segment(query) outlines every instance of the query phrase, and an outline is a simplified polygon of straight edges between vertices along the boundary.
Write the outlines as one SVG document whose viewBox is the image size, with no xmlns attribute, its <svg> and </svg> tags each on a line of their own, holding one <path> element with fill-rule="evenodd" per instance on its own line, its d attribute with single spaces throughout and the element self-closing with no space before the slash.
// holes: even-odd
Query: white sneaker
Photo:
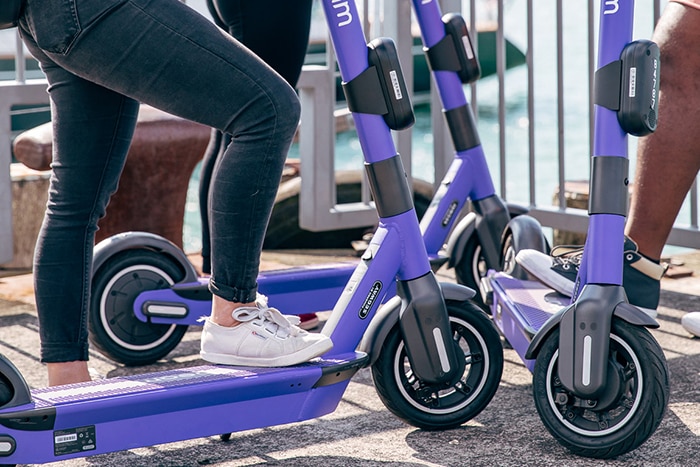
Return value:
<svg viewBox="0 0 700 467">
<path fill-rule="evenodd" d="M 684 329 L 695 336 L 700 338 L 700 312 L 691 312 L 686 314 L 681 318 L 681 323 Z"/>
<path fill-rule="evenodd" d="M 297 326 L 299 317 L 282 315 L 277 309 L 265 307 L 258 299 L 258 307 L 242 307 L 233 311 L 232 317 L 241 323 L 233 327 L 220 326 L 207 318 L 202 331 L 200 356 L 205 360 L 213 363 L 231 365 L 264 367 L 288 366 L 306 362 L 325 353 L 332 348 L 333 344 L 330 338 L 320 333 L 308 333 Z"/>
</svg>

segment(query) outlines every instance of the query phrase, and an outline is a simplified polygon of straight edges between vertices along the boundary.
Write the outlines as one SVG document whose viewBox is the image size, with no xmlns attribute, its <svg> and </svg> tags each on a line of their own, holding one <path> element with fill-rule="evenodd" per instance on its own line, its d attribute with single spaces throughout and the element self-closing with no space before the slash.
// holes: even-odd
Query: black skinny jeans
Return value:
<svg viewBox="0 0 700 467">
<path fill-rule="evenodd" d="M 241 42 L 279 73 L 292 87 L 296 86 L 304 61 L 308 45 L 312 6 L 313 0 L 207 0 L 207 6 L 216 24 Z M 214 128 L 200 168 L 199 196 L 200 212 L 202 228 L 202 268 L 205 273 L 211 273 L 211 250 L 209 236 L 208 196 L 211 178 L 218 156 L 223 153 L 231 141 L 229 137 Z"/>
<path fill-rule="evenodd" d="M 255 298 L 260 251 L 287 152 L 301 113 L 294 90 L 259 59 L 193 9 L 176 0 L 28 0 L 18 28 L 25 44 L 39 61 L 49 83 L 54 142 L 48 207 L 38 239 L 34 265 L 36 297 L 40 326 L 42 362 L 88 360 L 87 323 L 93 245 L 98 219 L 103 216 L 111 194 L 115 192 L 135 126 L 140 102 L 232 134 L 233 143 L 218 160 L 210 189 L 212 255 L 214 260 L 210 289 L 229 301 L 247 302 Z M 168 200 L 151 200 L 155 206 Z"/>
</svg>

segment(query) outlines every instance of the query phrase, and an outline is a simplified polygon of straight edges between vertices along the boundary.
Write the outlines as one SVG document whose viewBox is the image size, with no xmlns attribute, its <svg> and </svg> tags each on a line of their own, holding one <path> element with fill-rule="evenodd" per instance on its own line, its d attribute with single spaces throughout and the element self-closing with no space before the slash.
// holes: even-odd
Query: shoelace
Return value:
<svg viewBox="0 0 700 467">
<path fill-rule="evenodd" d="M 553 262 L 553 266 L 560 265 L 567 270 L 572 265 L 579 268 L 583 253 L 583 246 L 575 246 L 561 245 L 553 248 L 550 255 Z"/>
<path fill-rule="evenodd" d="M 299 318 L 295 316 L 285 316 L 280 311 L 275 308 L 268 307 L 264 308 L 252 307 L 240 307 L 233 311 L 232 317 L 238 321 L 242 322 L 259 321 L 259 324 L 272 333 L 284 338 L 290 336 L 295 336 L 300 332 L 300 328 L 296 327 L 288 318 Z"/>
<path fill-rule="evenodd" d="M 260 293 L 256 293 L 256 304 L 260 309 L 264 309 L 268 308 L 268 297 Z M 283 315 L 291 324 L 293 326 L 297 326 L 301 323 L 301 319 L 295 315 Z"/>
</svg>

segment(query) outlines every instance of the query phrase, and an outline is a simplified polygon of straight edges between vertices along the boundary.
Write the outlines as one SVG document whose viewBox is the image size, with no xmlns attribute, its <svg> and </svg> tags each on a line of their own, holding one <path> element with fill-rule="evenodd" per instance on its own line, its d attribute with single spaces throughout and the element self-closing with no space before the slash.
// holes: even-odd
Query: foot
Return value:
<svg viewBox="0 0 700 467">
<path fill-rule="evenodd" d="M 320 321 L 316 313 L 308 313 L 304 314 L 300 314 L 299 317 L 300 321 L 298 325 L 301 329 L 305 330 L 309 330 L 313 329 L 319 325 Z"/>
<path fill-rule="evenodd" d="M 550 256 L 536 250 L 521 250 L 516 256 L 516 262 L 532 275 L 546 285 L 567 297 L 572 295 L 583 252 L 583 247 L 560 246 L 553 248 Z M 665 267 L 647 258 L 638 252 L 637 243 L 625 236 L 624 252 L 623 285 L 630 304 L 635 305 L 650 316 L 656 318 L 659 300 L 660 290 L 660 281 L 666 271 Z"/>
<path fill-rule="evenodd" d="M 697 337 L 700 337 L 700 312 L 691 312 L 684 315 L 681 320 L 681 324 L 685 330 Z"/>
<path fill-rule="evenodd" d="M 332 340 L 323 334 L 307 332 L 299 327 L 299 318 L 282 315 L 277 309 L 267 307 L 258 302 L 257 306 L 239 307 L 232 312 L 232 319 L 240 323 L 230 327 L 217 324 L 210 319 L 206 319 L 202 332 L 200 357 L 212 363 L 231 365 L 265 367 L 288 366 L 306 362 L 325 353 L 332 348 Z"/>
<path fill-rule="evenodd" d="M 48 381 L 48 386 L 55 386 L 85 382 L 88 382 L 92 380 L 88 366 L 87 361 L 71 361 L 69 362 L 63 362 L 47 363 Z"/>
</svg>

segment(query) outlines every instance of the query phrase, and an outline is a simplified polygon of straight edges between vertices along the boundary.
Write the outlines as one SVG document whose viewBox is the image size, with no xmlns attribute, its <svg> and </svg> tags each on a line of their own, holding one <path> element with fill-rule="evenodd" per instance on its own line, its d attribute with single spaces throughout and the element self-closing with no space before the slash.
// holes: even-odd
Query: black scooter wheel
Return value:
<svg viewBox="0 0 700 467">
<path fill-rule="evenodd" d="M 536 361 L 533 378 L 533 393 L 537 410 L 546 428 L 558 442 L 575 454 L 587 457 L 604 459 L 616 457 L 637 448 L 653 434 L 663 418 L 669 398 L 669 386 L 668 371 L 662 349 L 646 329 L 614 318 L 611 329 L 606 391 L 598 400 L 581 399 L 562 386 L 558 376 L 559 330 L 555 330 L 544 343 Z"/>
<path fill-rule="evenodd" d="M 480 280 L 486 276 L 489 268 L 487 262 L 482 253 L 482 247 L 478 237 L 474 232 L 470 237 L 465 246 L 461 256 L 461 260 L 455 265 L 455 275 L 458 283 L 466 286 L 478 292 L 472 300 L 484 310 L 488 310 L 488 306 L 483 301 L 480 293 L 478 293 Z"/>
<path fill-rule="evenodd" d="M 145 323 L 137 319 L 133 311 L 133 303 L 139 294 L 146 291 L 167 288 L 184 277 L 184 272 L 176 262 L 165 255 L 146 249 L 133 249 L 118 253 L 107 261 L 93 274 L 92 289 L 89 313 L 90 342 L 103 354 L 114 361 L 131 366 L 145 365 L 153 363 L 166 355 L 180 342 L 188 327 L 185 325 Z"/>
<path fill-rule="evenodd" d="M 475 417 L 488 405 L 499 386 L 503 368 L 503 351 L 498 333 L 493 323 L 481 309 L 471 302 L 446 301 L 454 340 L 464 353 L 465 369 L 463 374 L 455 384 L 442 386 L 428 384 L 417 378 L 413 372 L 407 356 L 403 339 L 398 324 L 392 329 L 384 343 L 379 357 L 372 367 L 372 375 L 376 389 L 385 406 L 395 415 L 413 426 L 428 430 L 443 430 L 459 426 Z"/>
</svg>

